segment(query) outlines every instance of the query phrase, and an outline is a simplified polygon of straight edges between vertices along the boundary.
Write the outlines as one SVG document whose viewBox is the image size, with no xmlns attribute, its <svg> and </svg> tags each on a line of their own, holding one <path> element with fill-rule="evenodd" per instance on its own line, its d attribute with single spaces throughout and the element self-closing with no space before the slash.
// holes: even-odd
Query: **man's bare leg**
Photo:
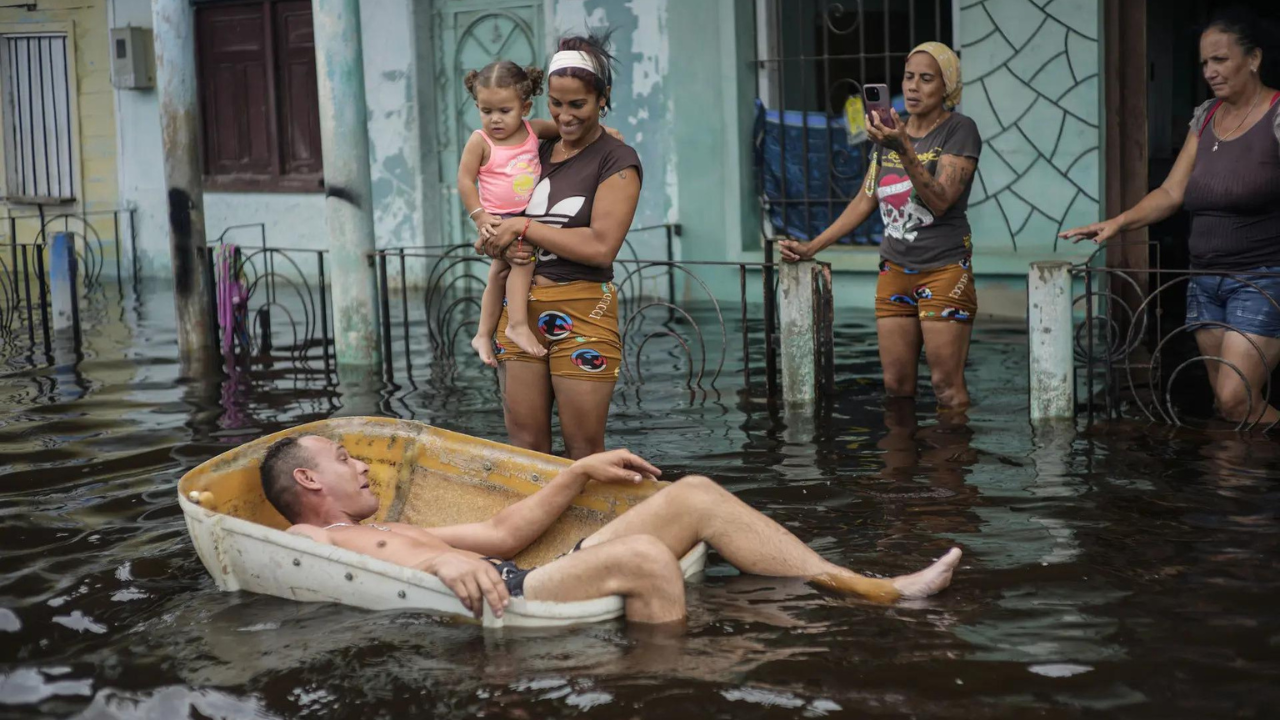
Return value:
<svg viewBox="0 0 1280 720">
<path fill-rule="evenodd" d="M 631 535 L 582 549 L 530 572 L 524 583 L 525 597 L 531 600 L 567 602 L 592 599 L 618 594 L 624 597 L 627 619 L 634 622 L 653 623 L 672 623 L 685 618 L 684 578 L 677 559 L 661 541 L 646 535 Z"/>
<path fill-rule="evenodd" d="M 678 481 L 617 518 L 585 540 L 583 549 L 633 535 L 649 535 L 658 539 L 677 557 L 681 557 L 701 541 L 705 541 L 738 569 L 749 574 L 784 577 L 803 577 L 819 585 L 844 592 L 852 592 L 880 601 L 930 596 L 947 587 L 961 556 L 959 549 L 954 548 L 925 570 L 909 575 L 886 579 L 869 578 L 828 562 L 784 528 L 752 508 L 708 478 L 692 475 Z"/>
</svg>

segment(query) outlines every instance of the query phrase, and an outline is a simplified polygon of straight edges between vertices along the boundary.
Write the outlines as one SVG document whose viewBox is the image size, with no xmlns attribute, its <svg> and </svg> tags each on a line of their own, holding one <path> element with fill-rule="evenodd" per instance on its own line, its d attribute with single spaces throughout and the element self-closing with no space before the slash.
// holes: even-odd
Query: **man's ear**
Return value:
<svg viewBox="0 0 1280 720">
<path fill-rule="evenodd" d="M 294 480 L 302 487 L 309 490 L 319 490 L 321 486 L 317 476 L 314 472 L 307 468 L 296 468 L 293 473 Z"/>
</svg>

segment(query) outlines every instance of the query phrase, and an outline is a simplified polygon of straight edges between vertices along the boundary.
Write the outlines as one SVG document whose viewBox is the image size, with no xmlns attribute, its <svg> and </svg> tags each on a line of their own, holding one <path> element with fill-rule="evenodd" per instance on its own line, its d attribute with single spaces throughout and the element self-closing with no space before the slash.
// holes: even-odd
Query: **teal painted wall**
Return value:
<svg viewBox="0 0 1280 720">
<path fill-rule="evenodd" d="M 750 143 L 751 117 L 755 78 L 749 54 L 754 45 L 753 3 L 746 0 L 557 0 L 551 9 L 548 25 L 552 35 L 605 24 L 615 30 L 613 49 L 620 62 L 614 88 L 614 111 L 605 121 L 621 129 L 640 155 L 646 175 L 634 226 L 641 227 L 679 221 L 684 231 L 676 246 L 678 260 L 734 260 L 743 256 L 744 237 L 757 243 L 758 227 Z M 660 229 L 630 234 L 637 255 L 643 259 L 657 259 L 665 256 L 665 234 Z M 737 270 L 698 270 L 719 297 L 737 297 Z M 705 296 L 695 282 L 684 285 L 692 297 Z M 664 292 L 665 282 L 646 284 L 645 292 Z"/>
<path fill-rule="evenodd" d="M 1100 126 L 1101 91 L 1099 30 L 1100 0 L 971 0 L 962 4 L 958 28 L 965 82 L 962 111 L 975 120 L 985 141 L 968 213 L 974 229 L 975 259 L 988 272 L 1025 274 L 1028 262 L 1055 257 L 1081 258 L 1093 248 L 1060 243 L 1055 238 L 1060 230 L 1100 219 L 1102 136 Z"/>
<path fill-rule="evenodd" d="M 954 43 L 961 53 L 965 88 L 960 110 L 976 121 L 985 143 L 969 206 L 981 316 L 1020 317 L 1025 316 L 1025 278 L 1030 262 L 1048 259 L 1083 260 L 1094 248 L 1056 241 L 1058 230 L 1098 220 L 1104 184 L 1101 172 L 1102 134 L 1100 116 L 1102 94 L 1100 28 L 1101 0 L 960 0 Z M 854 249 L 832 249 L 820 256 L 838 270 L 835 289 L 837 306 L 869 308 L 873 305 L 876 253 Z"/>
<path fill-rule="evenodd" d="M 671 39 L 670 35 L 672 4 L 678 7 L 686 3 L 664 0 L 548 0 L 547 44 L 548 58 L 557 36 L 580 33 L 587 27 L 608 26 L 614 30 L 612 50 L 618 60 L 613 89 L 613 110 L 604 120 L 605 124 L 618 128 L 639 154 L 644 171 L 643 188 L 633 227 L 653 226 L 675 221 L 678 216 L 678 204 L 673 130 L 676 116 L 669 87 Z M 634 233 L 629 237 L 637 255 L 645 259 L 662 257 L 665 252 L 665 234 L 659 230 Z M 622 257 L 631 257 L 624 249 Z"/>
</svg>

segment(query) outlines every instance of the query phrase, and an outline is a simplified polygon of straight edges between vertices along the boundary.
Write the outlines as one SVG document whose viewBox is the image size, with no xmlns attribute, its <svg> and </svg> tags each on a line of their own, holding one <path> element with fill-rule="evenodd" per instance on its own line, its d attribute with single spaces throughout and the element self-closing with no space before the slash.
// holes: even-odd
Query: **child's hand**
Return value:
<svg viewBox="0 0 1280 720">
<path fill-rule="evenodd" d="M 471 217 L 474 223 L 476 228 L 481 232 L 483 237 L 484 228 L 500 223 L 501 219 L 483 210 Z"/>
<path fill-rule="evenodd" d="M 489 224 L 478 227 L 481 241 L 486 240 L 494 235 L 496 231 L 494 224 Z"/>
</svg>

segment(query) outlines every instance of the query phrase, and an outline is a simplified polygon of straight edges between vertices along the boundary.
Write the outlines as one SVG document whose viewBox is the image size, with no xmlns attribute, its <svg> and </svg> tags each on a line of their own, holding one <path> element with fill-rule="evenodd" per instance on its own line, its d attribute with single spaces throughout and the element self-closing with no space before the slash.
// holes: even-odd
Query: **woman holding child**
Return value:
<svg viewBox="0 0 1280 720">
<path fill-rule="evenodd" d="M 607 134 L 600 121 L 611 107 L 612 61 L 606 35 L 563 38 L 548 68 L 548 108 L 560 137 L 541 141 L 536 151 L 541 173 L 522 215 L 490 219 L 481 228 L 479 250 L 518 269 L 536 261 L 527 297 L 512 296 L 510 284 L 496 329 L 493 358 L 498 362 L 508 437 L 513 444 L 542 452 L 551 451 L 551 406 L 557 404 L 567 456 L 576 459 L 604 450 L 604 429 L 621 359 L 621 349 L 612 266 L 636 211 L 641 185 L 641 165 L 635 150 Z M 507 331 L 508 315 L 524 310 L 534 345 L 519 330 Z"/>
</svg>

